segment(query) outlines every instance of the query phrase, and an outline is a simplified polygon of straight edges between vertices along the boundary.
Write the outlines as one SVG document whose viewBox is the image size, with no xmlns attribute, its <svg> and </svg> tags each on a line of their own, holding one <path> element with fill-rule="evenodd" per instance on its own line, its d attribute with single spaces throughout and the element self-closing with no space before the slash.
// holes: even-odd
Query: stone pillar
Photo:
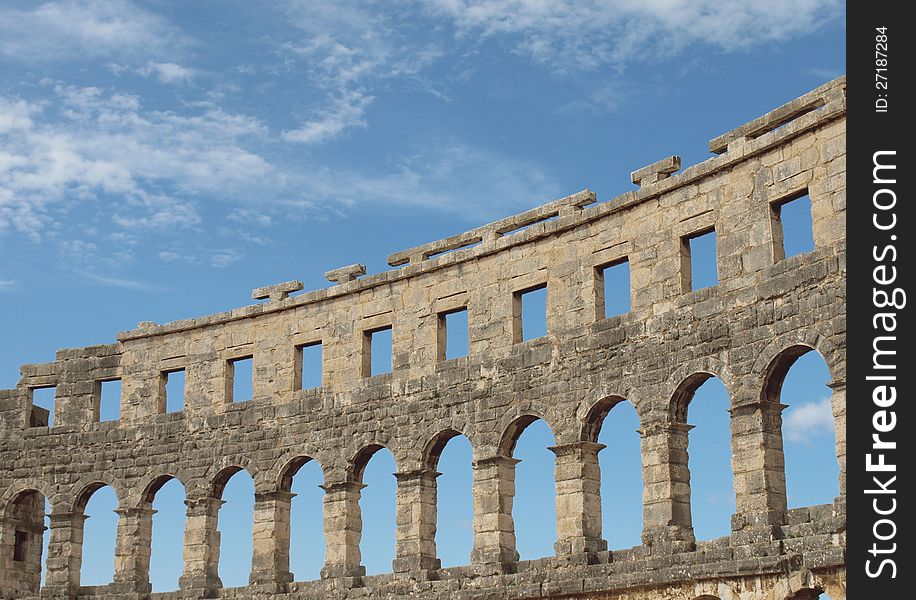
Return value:
<svg viewBox="0 0 916 600">
<path fill-rule="evenodd" d="M 736 513 L 732 520 L 733 535 L 741 535 L 745 542 L 766 541 L 772 538 L 773 528 L 785 522 L 787 508 L 784 457 L 781 431 L 782 423 L 781 413 L 786 406 L 776 402 L 760 402 L 755 399 L 747 403 L 738 403 L 731 409 L 732 461 L 736 498 Z"/>
<path fill-rule="evenodd" d="M 130 592 L 148 593 L 152 590 L 149 578 L 152 530 L 152 518 L 156 511 L 147 507 L 116 509 L 118 516 L 115 551 L 115 564 L 114 583 L 119 591 Z"/>
<path fill-rule="evenodd" d="M 497 572 L 506 572 L 509 563 L 516 563 L 519 559 L 516 544 L 512 508 L 515 489 L 515 467 L 519 460 L 510 457 L 496 456 L 474 461 L 474 474 L 473 492 L 474 500 L 474 545 L 471 555 L 472 563 L 478 565 L 498 565 Z"/>
<path fill-rule="evenodd" d="M 249 580 L 251 584 L 271 585 L 279 591 L 285 591 L 285 585 L 293 581 L 293 576 L 290 570 L 290 515 L 291 501 L 295 494 L 280 490 L 263 493 L 256 493 L 254 507 L 252 571 Z"/>
<path fill-rule="evenodd" d="M 830 382 L 828 385 L 833 391 L 831 398 L 832 411 L 834 420 L 835 432 L 836 453 L 839 466 L 839 487 L 840 501 L 845 502 L 846 492 L 846 381 L 843 379 Z"/>
<path fill-rule="evenodd" d="M 397 527 L 396 557 L 393 563 L 393 570 L 397 573 L 410 573 L 439 569 L 441 565 L 436 556 L 436 546 L 435 541 L 437 510 L 436 506 L 437 498 L 436 478 L 441 474 L 431 469 L 423 469 L 415 471 L 395 473 L 398 482 L 396 518 Z"/>
<path fill-rule="evenodd" d="M 48 553 L 46 562 L 45 593 L 50 596 L 63 596 L 74 595 L 79 588 L 85 515 L 78 513 L 58 513 L 52 512 L 50 516 L 50 531 Z"/>
<path fill-rule="evenodd" d="M 659 552 L 678 549 L 691 549 L 695 543 L 690 506 L 690 475 L 688 465 L 688 432 L 694 427 L 681 423 L 654 422 L 645 424 L 641 430 L 641 451 L 643 463 L 643 543 Z"/>
<path fill-rule="evenodd" d="M 602 523 L 600 489 L 600 468 L 597 454 L 606 446 L 594 442 L 581 441 L 549 448 L 555 455 L 556 508 L 557 512 L 557 541 L 555 545 L 556 556 L 589 554 L 606 550 L 608 545 L 602 537 Z"/>
<path fill-rule="evenodd" d="M 211 591 L 223 587 L 218 574 L 218 568 L 220 545 L 220 534 L 218 530 L 218 512 L 224 502 L 219 498 L 203 497 L 201 498 L 187 498 L 185 502 L 187 509 L 183 554 L 184 560 L 184 571 L 179 580 L 180 589 L 185 590 L 191 589 Z"/>
<path fill-rule="evenodd" d="M 324 511 L 324 529 L 326 549 L 325 564 L 321 571 L 322 578 L 331 578 L 342 577 L 359 578 L 365 574 L 365 569 L 361 564 L 360 546 L 362 523 L 359 502 L 361 491 L 366 485 L 353 481 L 326 483 L 320 487 L 325 491 Z"/>
</svg>

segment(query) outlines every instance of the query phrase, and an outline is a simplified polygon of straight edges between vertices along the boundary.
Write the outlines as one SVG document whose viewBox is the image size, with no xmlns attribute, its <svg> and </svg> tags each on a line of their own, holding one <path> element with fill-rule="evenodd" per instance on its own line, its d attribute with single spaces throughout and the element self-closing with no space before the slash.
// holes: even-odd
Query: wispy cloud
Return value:
<svg viewBox="0 0 916 600">
<path fill-rule="evenodd" d="M 145 66 L 137 69 L 137 73 L 145 77 L 154 77 L 164 84 L 182 84 L 191 82 L 197 75 L 196 70 L 173 62 L 162 62 L 148 61 Z"/>
<path fill-rule="evenodd" d="M 199 221 L 192 196 L 203 193 L 217 193 L 234 198 L 249 193 L 276 171 L 266 159 L 242 146 L 245 139 L 262 137 L 266 130 L 261 122 L 251 117 L 230 114 L 212 106 L 187 115 L 144 110 L 137 96 L 107 92 L 91 87 L 57 86 L 48 101 L 32 103 L 16 98 L 0 98 L 0 213 L 1 221 L 33 237 L 39 237 L 52 205 L 101 199 L 115 204 L 110 211 L 114 224 L 127 229 L 162 230 L 171 227 L 196 225 Z"/>
<path fill-rule="evenodd" d="M 192 43 L 189 38 L 166 20 L 126 0 L 60 0 L 33 5 L 26 9 L 0 8 L 0 54 L 27 63 L 56 60 L 79 61 L 109 56 L 118 58 L 121 62 L 142 57 L 145 62 L 150 56 L 167 56 Z"/>
<path fill-rule="evenodd" d="M 3 291 L 13 289 L 16 284 L 16 281 L 7 279 L 0 279 L 0 291 Z"/>
<path fill-rule="evenodd" d="M 620 66 L 634 60 L 643 61 L 672 55 L 691 45 L 708 45 L 727 51 L 746 49 L 760 43 L 781 40 L 800 33 L 807 33 L 829 19 L 842 15 L 842 4 L 837 0 L 776 0 L 768 2 L 721 2 L 713 0 L 558 0 L 547 2 L 540 0 L 435 0 L 421 4 L 431 16 L 450 19 L 460 39 L 475 36 L 496 39 L 508 44 L 517 52 L 559 70 L 593 69 L 603 65 Z"/>
<path fill-rule="evenodd" d="M 812 437 L 833 432 L 834 425 L 830 398 L 826 398 L 820 401 L 804 404 L 790 408 L 785 417 L 783 431 L 788 441 L 810 446 Z"/>
<path fill-rule="evenodd" d="M 372 90 L 393 79 L 413 78 L 441 56 L 441 49 L 430 43 L 421 44 L 408 39 L 396 32 L 396 28 L 385 24 L 390 17 L 383 12 L 372 12 L 370 5 L 345 4 L 320 0 L 290 0 L 286 5 L 292 21 L 302 32 L 302 38 L 282 44 L 279 49 L 289 69 L 301 70 L 309 82 L 324 94 L 321 101 L 307 112 L 301 126 L 284 132 L 286 141 L 313 144 L 330 140 L 353 128 L 366 127 L 365 114 L 375 98 Z"/>
<path fill-rule="evenodd" d="M 80 275 L 88 280 L 102 285 L 138 291 L 165 291 L 162 287 L 145 282 L 130 279 L 107 276 L 89 272 L 82 272 Z"/>
<path fill-rule="evenodd" d="M 297 129 L 283 131 L 283 138 L 288 141 L 308 144 L 322 142 L 336 137 L 346 130 L 355 127 L 363 127 L 367 125 L 364 115 L 373 98 L 360 91 L 343 89 L 339 92 L 337 98 L 333 99 L 331 105 L 316 109 L 312 118 L 306 121 Z"/>
</svg>

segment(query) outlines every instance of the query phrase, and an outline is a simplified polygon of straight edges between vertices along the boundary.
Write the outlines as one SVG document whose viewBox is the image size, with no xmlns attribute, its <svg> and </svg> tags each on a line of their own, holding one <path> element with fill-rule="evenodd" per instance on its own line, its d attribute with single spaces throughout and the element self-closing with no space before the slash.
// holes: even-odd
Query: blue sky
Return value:
<svg viewBox="0 0 916 600">
<path fill-rule="evenodd" d="M 357 261 L 373 272 L 384 270 L 387 254 L 462 231 L 588 187 L 603 201 L 632 188 L 628 172 L 664 156 L 679 153 L 687 165 L 707 159 L 706 141 L 845 72 L 844 4 L 836 0 L 754 3 L 664 0 L 614 1 L 463 0 L 340 2 L 280 0 L 274 2 L 80 1 L 28 2 L 0 2 L 0 315 L 0 331 L 10 343 L 0 346 L 0 388 L 16 385 L 19 364 L 52 360 L 56 349 L 108 342 L 140 321 L 164 322 L 247 305 L 251 288 L 289 279 L 304 280 L 307 289 L 324 287 L 324 271 Z M 797 421 L 820 435 L 798 436 L 798 447 L 820 447 L 824 411 L 816 364 L 805 369 Z M 535 452 L 549 443 L 549 432 L 531 429 L 518 450 Z M 527 538 L 519 531 L 523 557 L 542 553 L 553 540 Z M 365 552 L 367 567 L 380 571 L 391 559 L 380 549 Z M 385 475 L 367 495 L 394 483 L 381 455 L 369 465 Z M 458 565 L 469 540 L 467 527 L 454 533 L 459 552 L 445 563 Z M 621 519 L 621 544 L 632 544 L 638 526 Z M 243 476 L 226 490 L 244 500 Z M 452 476 L 457 491 L 469 475 L 460 471 Z M 449 444 L 456 466 L 468 460 Z M 620 415 L 621 433 L 635 429 Z M 314 502 L 312 488 L 296 502 Z"/>
</svg>

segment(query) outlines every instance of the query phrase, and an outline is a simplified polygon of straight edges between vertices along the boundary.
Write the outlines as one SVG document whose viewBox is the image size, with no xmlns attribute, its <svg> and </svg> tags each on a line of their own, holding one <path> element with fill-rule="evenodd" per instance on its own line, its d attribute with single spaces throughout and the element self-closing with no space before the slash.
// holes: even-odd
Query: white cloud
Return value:
<svg viewBox="0 0 916 600">
<path fill-rule="evenodd" d="M 104 92 L 100 89 L 57 86 L 50 101 L 30 103 L 20 99 L 0 98 L 0 223 L 8 223 L 15 229 L 36 237 L 48 221 L 48 210 L 56 204 L 64 208 L 77 201 L 119 198 L 111 213 L 114 223 L 124 228 L 162 230 L 170 227 L 194 225 L 199 222 L 193 197 L 210 192 L 231 197 L 247 196 L 275 174 L 275 168 L 257 153 L 245 149 L 246 140 L 263 138 L 267 132 L 263 124 L 255 118 L 230 114 L 212 106 L 189 115 L 144 110 L 137 96 Z"/>
<path fill-rule="evenodd" d="M 283 138 L 288 141 L 310 144 L 322 142 L 336 137 L 346 130 L 355 127 L 367 127 L 364 115 L 373 98 L 359 91 L 342 90 L 330 106 L 317 109 L 313 118 L 302 124 L 299 128 L 282 132 Z"/>
<path fill-rule="evenodd" d="M 395 78 L 414 78 L 442 55 L 441 51 L 433 45 L 412 42 L 396 32 L 397 28 L 387 26 L 385 13 L 370 13 L 370 8 L 316 0 L 291 0 L 287 5 L 293 23 L 303 32 L 303 38 L 282 44 L 280 51 L 290 69 L 302 69 L 309 83 L 322 93 L 321 102 L 310 110 L 300 126 L 284 132 L 284 140 L 312 144 L 330 140 L 353 128 L 366 126 L 365 113 L 375 98 L 372 90 Z"/>
<path fill-rule="evenodd" d="M 768 2 L 721 2 L 716 0 L 477 0 L 436 0 L 422 5 L 431 16 L 449 19 L 456 27 L 459 37 L 478 36 L 505 40 L 519 53 L 559 70 L 592 69 L 602 65 L 622 66 L 629 61 L 650 59 L 672 54 L 692 44 L 708 45 L 726 50 L 744 49 L 760 43 L 786 39 L 792 35 L 808 33 L 824 21 L 842 14 L 842 4 L 837 0 L 775 0 Z"/>
<path fill-rule="evenodd" d="M 164 19 L 126 0 L 61 0 L 34 5 L 27 9 L 0 8 L 0 54 L 25 62 L 42 62 L 52 60 L 82 60 L 108 56 L 116 57 L 121 61 L 138 57 L 163 56 L 174 54 L 176 50 L 191 43 L 188 38 Z"/>
<path fill-rule="evenodd" d="M 171 62 L 162 62 L 148 61 L 144 67 L 137 69 L 137 73 L 145 77 L 155 77 L 161 82 L 167 84 L 183 84 L 191 82 L 197 75 L 196 70 Z"/>
<path fill-rule="evenodd" d="M 786 439 L 792 442 L 810 445 L 810 437 L 833 432 L 834 425 L 830 398 L 826 398 L 820 401 L 804 404 L 794 407 L 790 407 L 784 419 L 783 431 Z"/>
<path fill-rule="evenodd" d="M 16 285 L 16 281 L 7 279 L 0 279 L 0 291 L 12 289 Z"/>
</svg>

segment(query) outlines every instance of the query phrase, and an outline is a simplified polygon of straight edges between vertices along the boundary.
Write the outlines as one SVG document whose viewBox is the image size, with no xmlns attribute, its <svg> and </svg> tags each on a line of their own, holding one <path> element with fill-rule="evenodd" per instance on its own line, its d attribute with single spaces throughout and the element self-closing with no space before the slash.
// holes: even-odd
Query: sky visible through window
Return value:
<svg viewBox="0 0 916 600">
<path fill-rule="evenodd" d="M 0 154 L 10 157 L 3 187 L 19 202 L 15 211 L 0 212 L 0 314 L 15 315 L 0 324 L 10 343 L 0 347 L 0 388 L 13 388 L 19 379 L 18 364 L 52 361 L 56 349 L 99 344 L 145 320 L 164 323 L 246 305 L 251 288 L 301 278 L 307 290 L 325 287 L 324 271 L 359 261 L 373 274 L 389 270 L 384 258 L 393 252 L 455 234 L 589 187 L 603 202 L 632 189 L 629 172 L 671 154 L 680 154 L 687 166 L 709 158 L 707 141 L 845 72 L 843 13 L 833 2 L 815 0 L 788 12 L 762 4 L 737 9 L 712 2 L 691 3 L 677 18 L 656 17 L 636 6 L 569 3 L 563 20 L 521 3 L 526 19 L 494 11 L 475 16 L 455 3 L 436 3 L 427 10 L 389 10 L 387 2 L 336 4 L 288 0 L 278 3 L 93 2 L 13 2 L 0 8 L 0 66 L 7 75 L 0 87 Z M 827 367 L 815 351 L 801 357 L 786 377 L 782 398 L 789 506 L 830 503 L 838 491 Z M 699 539 L 727 535 L 734 502 L 728 453 L 728 392 L 714 378 L 699 388 L 689 408 L 693 516 Z M 612 549 L 639 545 L 642 517 L 638 417 L 629 402 L 612 408 L 599 433 L 604 534 Z M 551 425 L 537 420 L 519 438 L 515 515 L 520 553 L 524 559 L 552 554 L 555 535 Z M 438 554 L 446 566 L 467 564 L 472 543 L 471 446 L 462 436 L 447 443 L 439 464 Z M 365 471 L 363 562 L 370 573 L 390 572 L 394 549 L 394 459 L 386 449 L 373 456 Z M 323 562 L 321 466 L 312 460 L 293 477 L 291 567 L 297 580 L 317 579 Z M 219 517 L 222 542 L 219 572 L 226 586 L 246 585 L 250 569 L 253 484 L 243 470 L 227 482 Z M 155 494 L 151 578 L 155 591 L 174 590 L 182 569 L 185 485 L 172 479 Z M 81 584 L 102 584 L 111 580 L 118 490 L 103 486 L 88 501 Z M 812 250 L 810 197 L 780 207 L 787 257 Z M 699 239 L 692 248 L 694 289 L 716 284 L 715 247 Z M 629 311 L 629 269 L 605 273 L 607 316 Z M 547 335 L 545 289 L 523 305 L 524 339 Z M 321 386 L 321 346 L 303 348 L 302 389 Z M 449 315 L 448 358 L 467 351 L 467 314 Z M 372 374 L 391 371 L 391 330 L 373 335 Z M 185 372 L 168 373 L 167 413 L 185 410 Z M 120 419 L 120 383 L 102 386 L 100 420 Z M 647 29 L 646 43 L 636 51 L 625 43 L 635 18 Z M 235 399 L 251 398 L 251 370 L 236 373 Z M 53 410 L 54 390 L 35 390 L 33 403 Z"/>
</svg>

